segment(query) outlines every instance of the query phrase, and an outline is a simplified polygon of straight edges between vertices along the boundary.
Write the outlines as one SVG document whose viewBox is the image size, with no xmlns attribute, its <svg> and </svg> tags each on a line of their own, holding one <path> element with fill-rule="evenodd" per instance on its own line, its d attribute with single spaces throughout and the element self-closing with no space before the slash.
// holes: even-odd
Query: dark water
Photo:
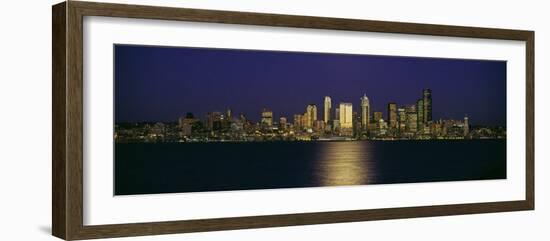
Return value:
<svg viewBox="0 0 550 241">
<path fill-rule="evenodd" d="M 494 179 L 506 179 L 506 140 L 458 140 L 456 141 L 365 141 L 343 142 L 266 142 L 244 143 L 158 143 L 115 144 L 115 195 L 213 191 L 284 188 L 350 185 L 404 183 Z"/>
</svg>

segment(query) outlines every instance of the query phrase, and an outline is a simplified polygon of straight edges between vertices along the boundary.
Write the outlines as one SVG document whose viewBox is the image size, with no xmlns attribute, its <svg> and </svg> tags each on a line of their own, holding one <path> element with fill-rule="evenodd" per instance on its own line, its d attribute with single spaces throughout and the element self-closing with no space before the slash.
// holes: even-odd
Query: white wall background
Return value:
<svg viewBox="0 0 550 241">
<path fill-rule="evenodd" d="M 338 240 L 515 240 L 548 240 L 550 236 L 547 224 L 550 220 L 550 166 L 548 161 L 550 154 L 543 137 L 550 134 L 549 127 L 544 121 L 550 116 L 550 109 L 544 106 L 550 99 L 547 93 L 549 89 L 550 70 L 546 68 L 550 63 L 550 29 L 547 23 L 550 19 L 545 1 L 484 1 L 466 0 L 454 2 L 418 0 L 414 1 L 377 1 L 373 2 L 344 0 L 334 1 L 306 0 L 286 0 L 272 1 L 250 0 L 217 1 L 213 0 L 189 1 L 165 0 L 161 1 L 129 0 L 124 2 L 197 8 L 261 12 L 399 21 L 536 30 L 536 149 L 536 210 L 528 212 L 503 213 L 397 220 L 275 228 L 127 238 L 118 240 L 186 240 L 191 241 L 210 240 Z M 51 229 L 51 6 L 58 1 L 8 1 L 3 3 L 0 14 L 0 214 L 0 240 L 57 240 L 50 235 Z"/>
</svg>

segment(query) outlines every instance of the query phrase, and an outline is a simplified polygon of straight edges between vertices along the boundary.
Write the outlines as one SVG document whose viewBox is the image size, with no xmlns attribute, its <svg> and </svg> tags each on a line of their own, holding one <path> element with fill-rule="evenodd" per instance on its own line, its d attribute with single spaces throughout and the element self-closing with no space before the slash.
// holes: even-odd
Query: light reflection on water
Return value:
<svg viewBox="0 0 550 241">
<path fill-rule="evenodd" d="M 373 173 L 374 167 L 372 166 L 374 162 L 371 160 L 370 149 L 368 142 L 358 141 L 354 142 L 323 142 L 318 153 L 318 169 L 318 181 L 321 186 L 357 185 L 362 184 L 367 184 L 373 181 L 376 175 Z"/>
</svg>

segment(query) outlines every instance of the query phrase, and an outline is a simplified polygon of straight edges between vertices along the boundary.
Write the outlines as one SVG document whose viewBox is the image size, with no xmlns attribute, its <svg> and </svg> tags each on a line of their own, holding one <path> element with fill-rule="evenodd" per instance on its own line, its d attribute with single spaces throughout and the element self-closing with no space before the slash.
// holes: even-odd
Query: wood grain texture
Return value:
<svg viewBox="0 0 550 241">
<path fill-rule="evenodd" d="M 66 182 L 66 160 L 65 156 L 66 152 L 66 141 L 65 137 L 66 131 L 66 101 L 65 97 L 66 89 L 66 73 L 65 69 L 66 65 L 66 21 L 65 16 L 66 6 L 65 2 L 52 6 L 52 234 L 57 237 L 66 238 Z"/>
<path fill-rule="evenodd" d="M 193 232 L 317 224 L 392 219 L 527 210 L 534 210 L 534 32 L 530 31 L 441 25 L 330 18 L 205 10 L 84 2 L 69 1 L 54 6 L 52 22 L 53 28 L 53 130 L 52 225 L 53 235 L 68 240 Z M 88 226 L 83 226 L 83 51 L 83 16 L 99 16 L 236 24 L 283 27 L 292 27 L 337 30 L 358 31 L 493 39 L 518 40 L 526 42 L 527 123 L 526 128 L 526 199 L 499 202 L 378 209 L 243 217 L 144 223 Z"/>
<path fill-rule="evenodd" d="M 67 159 L 67 197 L 67 207 L 68 239 L 77 239 L 81 230 L 83 229 L 83 22 L 83 16 L 78 6 L 69 1 L 67 8 L 67 91 L 66 95 L 67 103 L 66 105 L 67 109 L 67 149 L 66 153 Z"/>
<path fill-rule="evenodd" d="M 526 201 L 529 205 L 530 209 L 534 209 L 535 205 L 535 163 L 534 157 L 535 151 L 535 95 L 535 84 L 534 80 L 535 66 L 534 60 L 535 60 L 535 32 L 530 32 L 525 40 L 526 42 Z"/>
</svg>

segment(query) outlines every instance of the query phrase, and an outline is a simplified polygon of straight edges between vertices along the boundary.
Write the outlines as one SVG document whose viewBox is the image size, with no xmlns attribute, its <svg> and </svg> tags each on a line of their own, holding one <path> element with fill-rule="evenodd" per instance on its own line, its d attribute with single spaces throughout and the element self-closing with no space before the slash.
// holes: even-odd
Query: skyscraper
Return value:
<svg viewBox="0 0 550 241">
<path fill-rule="evenodd" d="M 324 119 L 325 125 L 329 125 L 331 114 L 331 108 L 332 110 L 331 102 L 331 98 L 329 96 L 325 96 L 324 99 Z"/>
<path fill-rule="evenodd" d="M 368 129 L 368 125 L 370 121 L 370 105 L 368 97 L 367 97 L 365 93 L 364 96 L 360 98 L 361 102 L 361 122 L 363 130 L 367 130 Z"/>
<path fill-rule="evenodd" d="M 417 118 L 417 124 L 419 127 L 424 125 L 425 121 L 424 100 L 422 99 L 418 99 L 416 104 Z"/>
<path fill-rule="evenodd" d="M 345 128 L 352 128 L 353 126 L 353 111 L 352 104 L 350 103 L 340 103 L 340 114 L 339 118 L 340 122 L 340 126 L 342 129 Z"/>
<path fill-rule="evenodd" d="M 279 128 L 282 130 L 286 130 L 287 122 L 287 118 L 285 117 L 280 117 L 279 122 Z"/>
<path fill-rule="evenodd" d="M 398 117 L 398 127 L 401 132 L 405 131 L 406 123 L 406 114 L 405 107 L 401 107 L 397 109 Z"/>
<path fill-rule="evenodd" d="M 432 93 L 430 89 L 424 89 L 423 92 L 423 118 L 424 122 L 427 122 L 432 121 Z"/>
<path fill-rule="evenodd" d="M 270 110 L 266 108 L 265 107 L 262 111 L 261 116 L 261 123 L 263 127 L 271 127 L 273 124 L 273 112 Z"/>
<path fill-rule="evenodd" d="M 294 120 L 293 124 L 294 126 L 294 130 L 299 131 L 297 130 L 302 130 L 303 126 L 302 125 L 302 115 L 300 114 L 295 114 L 294 116 Z"/>
<path fill-rule="evenodd" d="M 339 118 L 340 132 L 342 135 L 351 136 L 353 133 L 353 111 L 352 104 L 350 103 L 340 103 L 339 111 L 340 113 Z"/>
<path fill-rule="evenodd" d="M 388 109 L 387 118 L 389 123 L 389 127 L 392 129 L 396 129 L 397 127 L 397 104 L 392 102 L 390 103 L 388 103 Z"/>
<path fill-rule="evenodd" d="M 207 126 L 208 130 L 212 131 L 219 130 L 222 128 L 222 114 L 219 112 L 210 112 L 208 113 L 207 114 Z"/>
<path fill-rule="evenodd" d="M 306 125 L 307 128 L 313 128 L 314 124 L 317 119 L 317 108 L 315 104 L 309 104 L 306 109 L 307 122 Z"/>
<path fill-rule="evenodd" d="M 405 128 L 407 132 L 412 133 L 416 133 L 418 130 L 417 126 L 418 124 L 418 119 L 417 121 L 418 116 L 417 114 L 416 105 L 412 104 L 414 105 L 407 106 L 406 109 L 406 118 L 407 116 L 406 126 Z"/>
</svg>

